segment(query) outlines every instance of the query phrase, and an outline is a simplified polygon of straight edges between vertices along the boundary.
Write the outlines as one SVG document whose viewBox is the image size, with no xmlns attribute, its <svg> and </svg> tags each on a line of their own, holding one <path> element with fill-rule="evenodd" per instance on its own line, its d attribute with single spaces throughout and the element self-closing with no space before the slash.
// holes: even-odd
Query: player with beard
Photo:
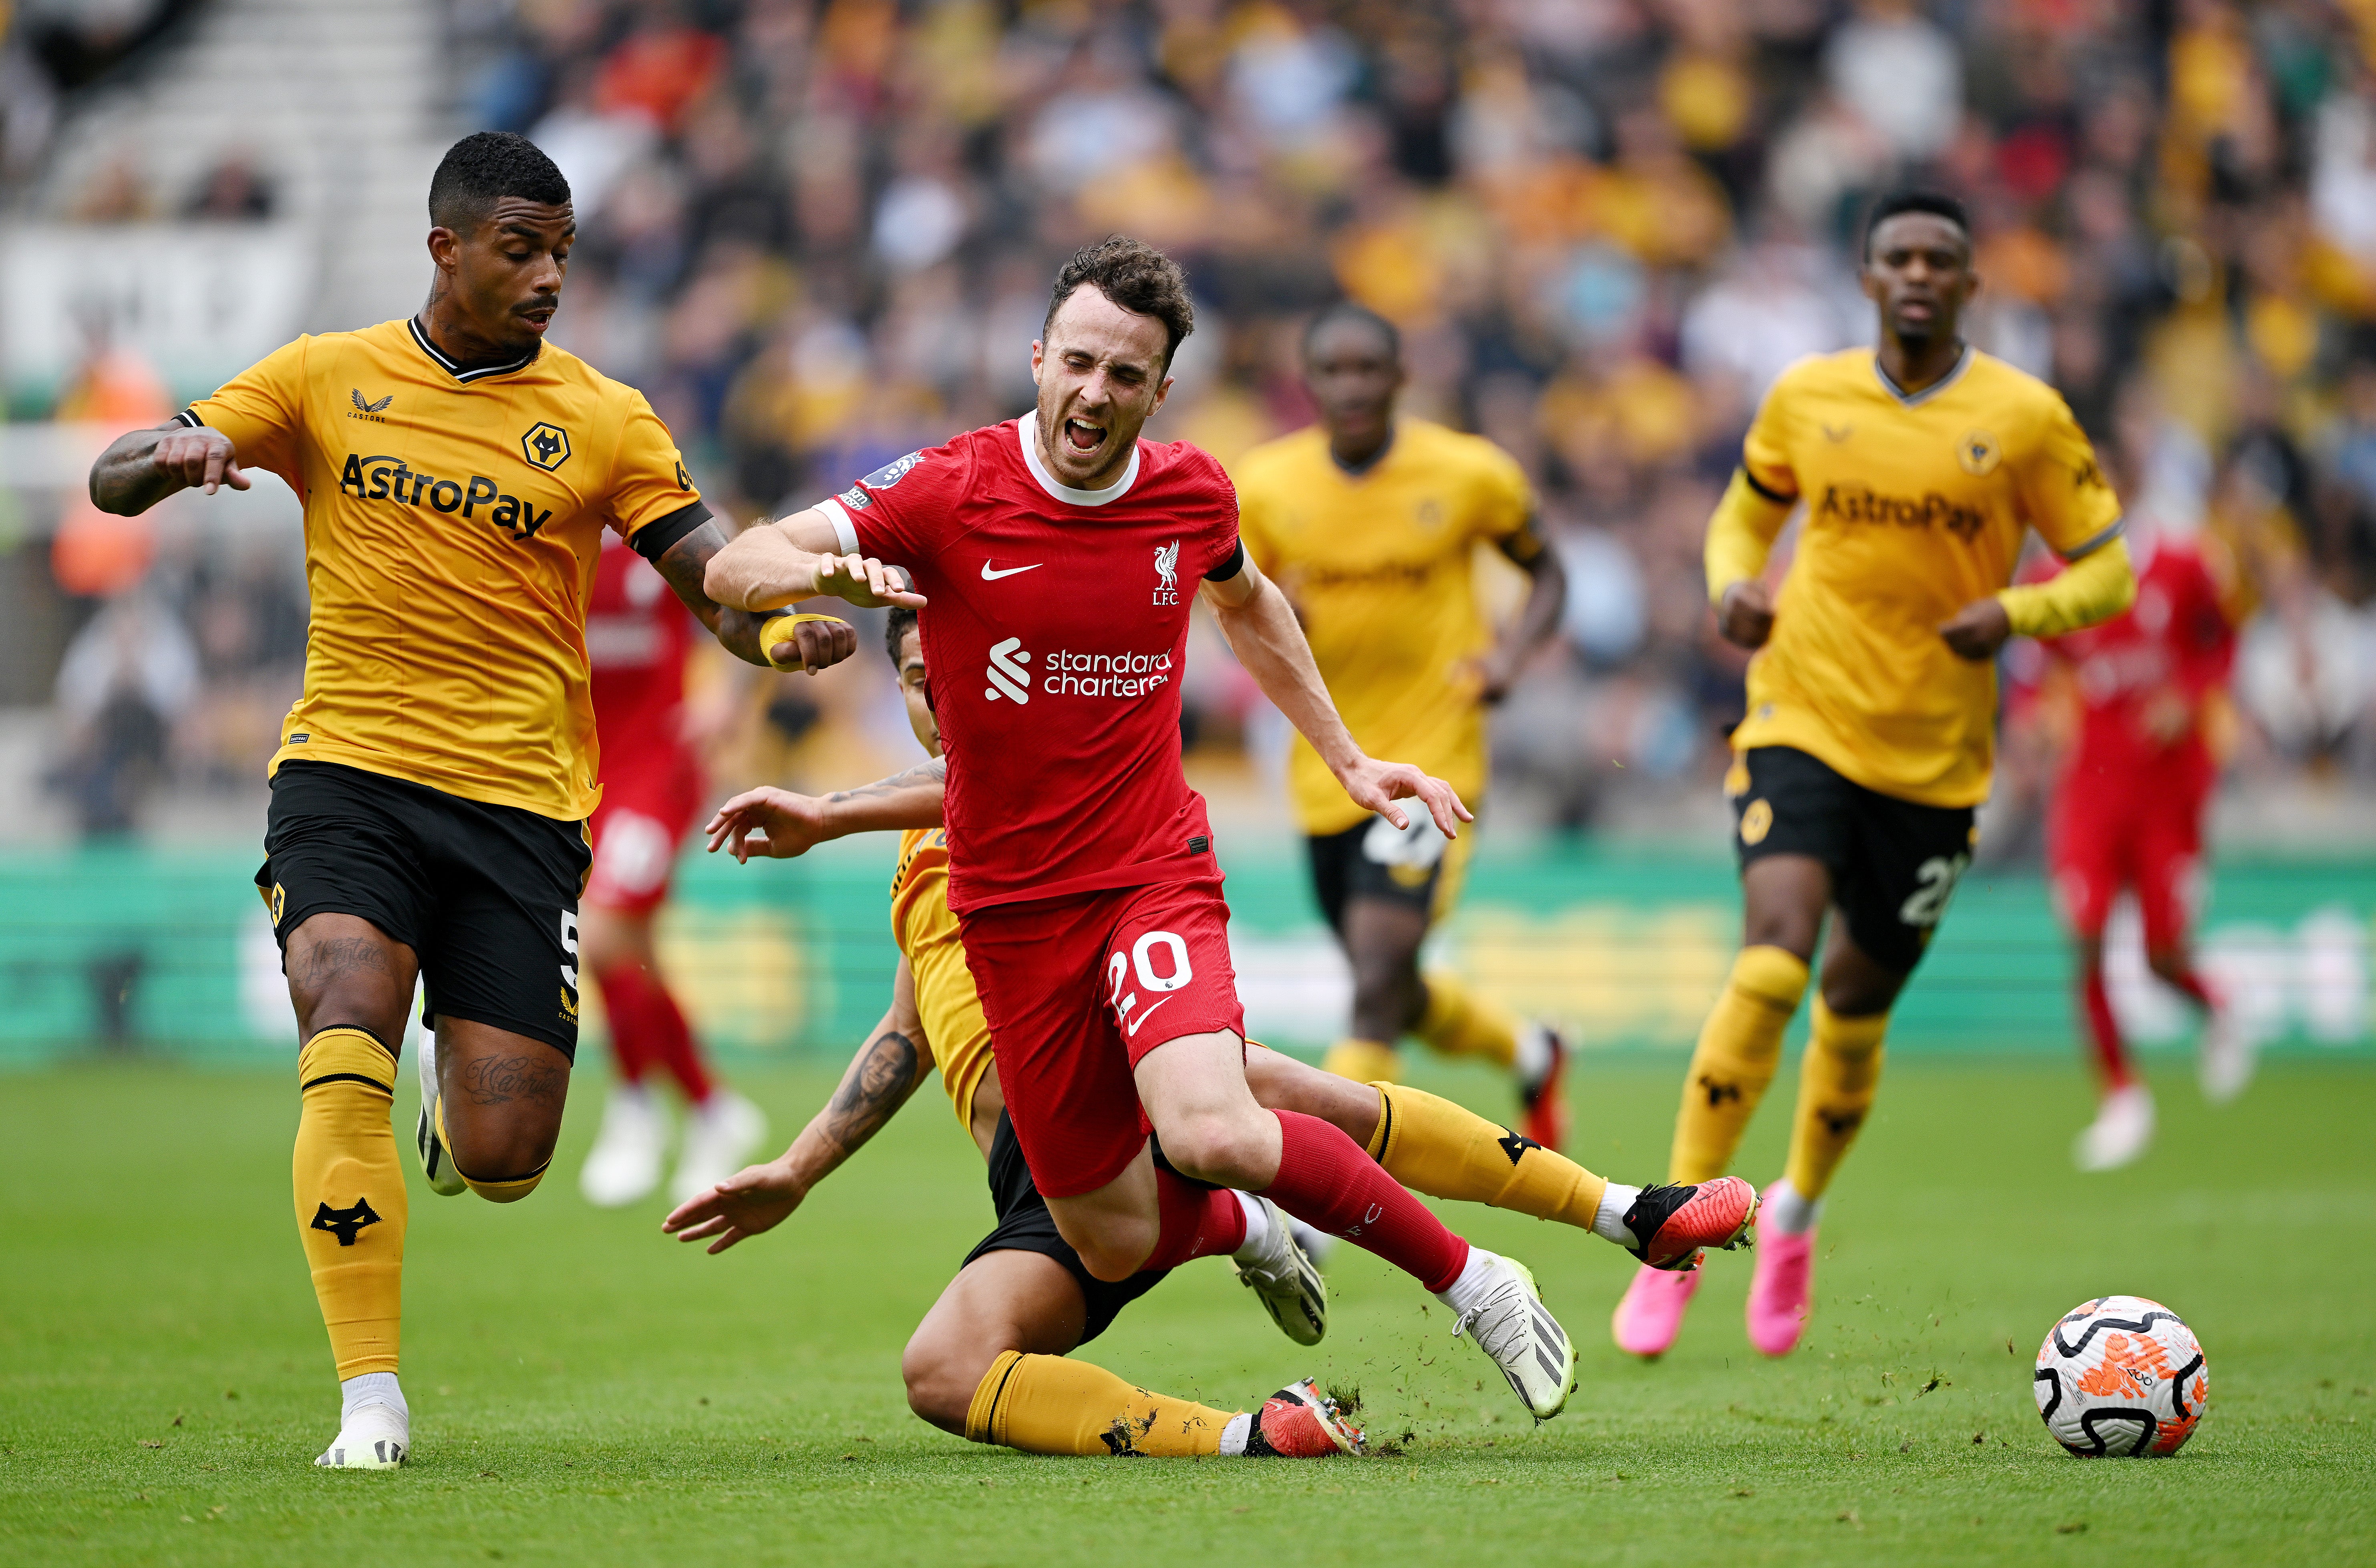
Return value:
<svg viewBox="0 0 2376 1568">
<path fill-rule="evenodd" d="M 1770 1356 L 1796 1347 L 1808 1312 L 1815 1231 L 1824 1193 L 1872 1104 L 1890 1012 L 1972 858 L 1975 808 L 1990 788 L 1996 708 L 1995 654 L 2010 635 L 2050 636 L 2104 621 L 2127 606 L 2135 590 L 2117 501 L 2068 407 L 2049 386 L 1964 342 L 1958 316 L 1978 286 L 1964 208 L 1951 197 L 1906 192 L 1878 202 L 1866 227 L 1862 285 L 1878 311 L 1881 346 L 1801 359 L 1775 382 L 1746 436 L 1742 462 L 1711 521 L 1705 547 L 1707 587 L 1725 636 L 1757 652 L 1726 786 L 1733 805 L 1744 900 L 1744 944 L 1693 1054 L 1670 1156 L 1669 1181 L 1701 1181 L 1725 1170 L 1777 1063 L 1783 1032 L 1803 996 L 1827 910 L 1833 911 L 1783 1179 L 1765 1188 L 1747 1313 L 1751 1342 Z M 1620 1348 L 1651 1357 L 1670 1346 L 1700 1277 L 1639 1270 L 1611 1323 Z M 2047 585 L 2008 587 L 2026 531 L 2034 529 L 2070 568 Z M 1777 601 L 1763 579 L 1774 540 L 1802 505 L 1806 523 Z"/>
<path fill-rule="evenodd" d="M 1457 1238 L 1337 1127 L 1299 1112 L 1265 1111 L 1250 1093 L 1219 867 L 1202 799 L 1186 787 L 1179 749 L 1180 684 L 1191 601 L 1201 593 L 1243 666 L 1361 807 L 1408 827 L 1412 800 L 1452 838 L 1467 814 L 1452 789 L 1413 766 L 1368 757 L 1338 719 L 1289 605 L 1243 551 L 1235 493 L 1215 459 L 1188 445 L 1143 442 L 1139 432 L 1169 393 L 1172 354 L 1193 327 L 1193 307 L 1179 267 L 1152 247 L 1119 236 L 1077 254 L 1059 273 L 1032 363 L 1040 393 L 1034 412 L 900 459 L 796 517 L 748 531 L 715 559 L 705 582 L 720 601 L 765 612 L 810 586 L 801 565 L 820 552 L 862 546 L 914 573 L 946 754 L 950 896 L 996 1050 L 1018 1146 L 1063 1238 L 1095 1277 L 1112 1280 L 1242 1245 L 1246 1226 L 1231 1188 L 1263 1194 L 1314 1228 L 1373 1250 L 1438 1293 L 1539 1420 L 1559 1413 L 1574 1382 L 1575 1354 L 1522 1266 Z M 1163 1164 L 1214 1189 L 1170 1183 Z"/>
</svg>

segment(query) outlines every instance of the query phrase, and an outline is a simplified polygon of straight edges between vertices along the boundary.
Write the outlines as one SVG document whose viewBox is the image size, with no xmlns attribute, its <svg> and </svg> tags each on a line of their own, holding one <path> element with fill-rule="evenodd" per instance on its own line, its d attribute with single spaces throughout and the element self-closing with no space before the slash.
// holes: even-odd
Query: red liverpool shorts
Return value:
<svg viewBox="0 0 2376 1568">
<path fill-rule="evenodd" d="M 1149 1051 L 1176 1038 L 1226 1029 L 1243 1036 L 1243 1018 L 1227 938 L 1228 909 L 1218 881 L 1158 883 L 1069 897 L 989 906 L 961 917 L 966 956 L 990 1026 L 1006 1108 L 1034 1180 L 1045 1197 L 1063 1198 L 1093 1192 L 1118 1177 L 1137 1155 L 1150 1128 L 1139 1101 L 1132 1069 Z"/>
<path fill-rule="evenodd" d="M 595 857 L 582 903 L 624 913 L 645 914 L 658 908 L 668 897 L 679 849 L 702 807 L 705 786 L 698 760 L 688 752 L 662 758 L 659 765 L 614 773 L 605 768 L 602 800 L 589 822 Z"/>
<path fill-rule="evenodd" d="M 2173 766 L 2151 778 L 2074 769 L 2057 783 L 2049 815 L 2049 858 L 2058 906 L 2067 925 L 2080 938 L 2100 937 L 2115 897 L 2125 886 L 2133 890 L 2139 902 L 2148 949 L 2168 948 L 2184 938 L 2192 922 L 2201 885 L 2202 821 L 2214 778 L 2183 766 Z"/>
</svg>

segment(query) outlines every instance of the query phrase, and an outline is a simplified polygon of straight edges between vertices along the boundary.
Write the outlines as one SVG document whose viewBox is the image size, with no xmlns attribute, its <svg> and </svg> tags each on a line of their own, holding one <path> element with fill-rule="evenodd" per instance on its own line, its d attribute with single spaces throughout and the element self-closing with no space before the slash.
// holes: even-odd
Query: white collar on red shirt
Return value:
<svg viewBox="0 0 2376 1568">
<path fill-rule="evenodd" d="M 1022 454 L 1033 478 L 1051 497 L 1076 505 L 1093 507 L 1106 505 L 1125 494 L 1138 477 L 1141 456 L 1135 443 L 1128 464 L 1121 478 L 1108 487 L 1093 490 L 1075 488 L 1062 484 L 1045 469 L 1036 447 L 1036 410 L 1020 417 L 1016 422 Z"/>
</svg>

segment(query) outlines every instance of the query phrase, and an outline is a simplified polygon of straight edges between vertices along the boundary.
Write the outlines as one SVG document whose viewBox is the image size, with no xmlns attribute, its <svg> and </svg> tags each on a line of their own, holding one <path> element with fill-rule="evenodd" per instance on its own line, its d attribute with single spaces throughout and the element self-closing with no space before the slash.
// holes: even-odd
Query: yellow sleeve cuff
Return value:
<svg viewBox="0 0 2376 1568">
<path fill-rule="evenodd" d="M 1796 503 L 1792 499 L 1776 499 L 1756 487 L 1743 469 L 1737 469 L 1711 518 L 1704 551 L 1707 591 L 1712 604 L 1719 603 L 1726 589 L 1733 584 L 1759 576 L 1764 571 L 1772 546 Z"/>
<path fill-rule="evenodd" d="M 2063 572 L 2046 583 L 2006 588 L 1996 596 L 2005 607 L 2014 634 L 2037 637 L 2050 637 L 2098 624 L 2123 612 L 2134 600 L 2137 585 L 2125 540 L 2116 537 L 2071 563 Z"/>
</svg>

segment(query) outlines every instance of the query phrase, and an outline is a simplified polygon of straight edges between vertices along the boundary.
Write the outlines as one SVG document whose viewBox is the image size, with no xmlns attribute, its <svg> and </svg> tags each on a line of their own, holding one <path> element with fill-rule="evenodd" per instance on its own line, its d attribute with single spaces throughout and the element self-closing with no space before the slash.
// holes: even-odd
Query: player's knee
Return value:
<svg viewBox="0 0 2376 1568">
<path fill-rule="evenodd" d="M 1203 1111 L 1178 1117 L 1158 1130 L 1164 1157 L 1177 1171 L 1196 1180 L 1234 1186 L 1265 1186 L 1271 1172 L 1264 1167 L 1276 1160 L 1276 1123 L 1250 1099 L 1241 1112 L 1233 1111 Z"/>
<path fill-rule="evenodd" d="M 551 1162 L 556 1139 L 554 1130 L 509 1126 L 472 1126 L 458 1128 L 448 1124 L 448 1152 L 456 1172 L 481 1197 L 499 1203 L 515 1202 L 529 1195 L 541 1182 Z"/>
<path fill-rule="evenodd" d="M 985 1369 L 1005 1347 L 982 1348 L 959 1346 L 929 1322 L 919 1328 L 903 1353 L 901 1372 L 909 1408 L 916 1416 L 940 1429 L 963 1436 L 971 1402 Z"/>
</svg>

